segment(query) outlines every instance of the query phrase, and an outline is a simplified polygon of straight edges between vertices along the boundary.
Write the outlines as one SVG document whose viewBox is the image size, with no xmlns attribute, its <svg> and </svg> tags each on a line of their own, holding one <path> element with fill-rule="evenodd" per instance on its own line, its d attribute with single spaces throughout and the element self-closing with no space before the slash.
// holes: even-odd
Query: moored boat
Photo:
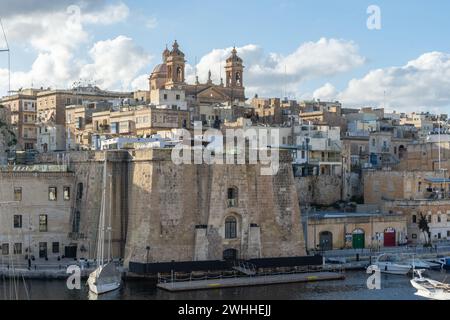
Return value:
<svg viewBox="0 0 450 320">
<path fill-rule="evenodd" d="M 399 275 L 405 275 L 409 273 L 412 269 L 412 265 L 404 262 L 399 257 L 395 255 L 382 254 L 378 256 L 373 264 L 377 266 L 382 273 L 392 274 Z"/>
<path fill-rule="evenodd" d="M 415 294 L 418 296 L 424 297 L 428 299 L 439 300 L 450 300 L 450 285 L 427 278 L 423 278 L 423 270 L 414 270 L 414 273 L 418 275 L 414 277 L 411 281 L 413 287 L 418 290 Z"/>
</svg>

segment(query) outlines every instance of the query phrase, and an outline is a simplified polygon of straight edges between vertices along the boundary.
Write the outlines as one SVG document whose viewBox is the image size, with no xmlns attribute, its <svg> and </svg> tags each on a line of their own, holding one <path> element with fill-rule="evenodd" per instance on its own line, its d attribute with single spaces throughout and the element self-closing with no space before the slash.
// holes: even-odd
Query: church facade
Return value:
<svg viewBox="0 0 450 320">
<path fill-rule="evenodd" d="M 180 49 L 178 42 L 175 41 L 170 51 L 167 47 L 163 52 L 162 57 L 162 63 L 155 67 L 149 79 L 149 84 L 150 92 L 165 89 L 173 89 L 184 90 L 188 106 L 209 105 L 228 102 L 232 104 L 245 101 L 244 70 L 243 60 L 237 54 L 235 47 L 226 61 L 225 70 L 226 77 L 225 82 L 221 79 L 221 84 L 214 84 L 211 78 L 211 72 L 206 83 L 200 83 L 197 76 L 194 84 L 187 84 L 185 80 L 185 63 L 186 65 L 185 55 Z"/>
</svg>

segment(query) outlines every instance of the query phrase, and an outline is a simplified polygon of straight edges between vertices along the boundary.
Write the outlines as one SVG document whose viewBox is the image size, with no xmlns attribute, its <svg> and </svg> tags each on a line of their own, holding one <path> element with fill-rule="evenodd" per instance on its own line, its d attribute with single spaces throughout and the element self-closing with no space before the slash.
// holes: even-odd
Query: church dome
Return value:
<svg viewBox="0 0 450 320">
<path fill-rule="evenodd" d="M 230 56 L 228 57 L 226 61 L 229 63 L 237 62 L 238 63 L 243 63 L 243 60 L 237 55 L 237 51 L 235 47 L 234 47 L 232 51 Z"/>
<path fill-rule="evenodd" d="M 167 74 L 168 70 L 167 65 L 165 64 L 160 64 L 156 66 L 153 71 L 152 74 Z"/>
</svg>

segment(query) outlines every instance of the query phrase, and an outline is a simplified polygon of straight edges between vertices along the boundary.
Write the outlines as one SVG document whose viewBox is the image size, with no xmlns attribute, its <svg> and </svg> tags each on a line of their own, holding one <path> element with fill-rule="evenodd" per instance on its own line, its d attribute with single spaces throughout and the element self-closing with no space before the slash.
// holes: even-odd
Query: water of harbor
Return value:
<svg viewBox="0 0 450 320">
<path fill-rule="evenodd" d="M 235 288 L 175 293 L 170 293 L 156 288 L 150 283 L 143 281 L 126 281 L 120 290 L 101 296 L 100 300 L 239 300 L 371 300 L 422 300 L 424 299 L 413 294 L 417 291 L 410 284 L 410 276 L 403 276 L 382 274 L 381 279 L 382 290 L 368 290 L 366 284 L 368 275 L 363 271 L 345 272 L 346 279 L 342 280 L 322 282 L 289 284 L 254 287 Z M 87 300 L 97 298 L 90 295 L 87 287 L 82 286 L 81 290 L 68 290 L 64 280 L 26 280 L 26 291 L 23 281 L 16 281 L 17 291 L 11 289 L 11 284 L 2 279 L 0 283 L 0 300 L 6 300 L 17 299 L 26 300 L 27 296 L 32 300 Z M 429 277 L 439 281 L 448 282 L 450 274 L 430 270 Z M 18 292 L 17 297 L 14 292 Z"/>
</svg>

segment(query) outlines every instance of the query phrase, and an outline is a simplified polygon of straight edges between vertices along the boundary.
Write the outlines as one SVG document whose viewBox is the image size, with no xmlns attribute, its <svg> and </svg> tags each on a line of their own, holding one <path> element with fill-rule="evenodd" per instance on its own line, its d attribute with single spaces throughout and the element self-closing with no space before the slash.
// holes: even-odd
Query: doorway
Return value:
<svg viewBox="0 0 450 320">
<path fill-rule="evenodd" d="M 384 231 L 384 247 L 395 247 L 396 245 L 396 230 L 392 228 L 389 228 Z"/>
<path fill-rule="evenodd" d="M 235 249 L 228 249 L 224 251 L 223 252 L 223 260 L 226 261 L 237 261 L 238 259 L 238 251 Z"/>
<path fill-rule="evenodd" d="M 364 230 L 360 229 L 357 229 L 353 232 L 352 237 L 352 243 L 353 249 L 364 249 L 365 247 L 365 234 Z"/>
<path fill-rule="evenodd" d="M 47 243 L 45 242 L 40 242 L 39 245 L 39 258 L 47 258 Z"/>
<path fill-rule="evenodd" d="M 332 233 L 328 231 L 326 231 L 320 233 L 320 240 L 319 238 L 320 249 L 324 251 L 329 251 L 333 249 L 333 244 Z"/>
</svg>

